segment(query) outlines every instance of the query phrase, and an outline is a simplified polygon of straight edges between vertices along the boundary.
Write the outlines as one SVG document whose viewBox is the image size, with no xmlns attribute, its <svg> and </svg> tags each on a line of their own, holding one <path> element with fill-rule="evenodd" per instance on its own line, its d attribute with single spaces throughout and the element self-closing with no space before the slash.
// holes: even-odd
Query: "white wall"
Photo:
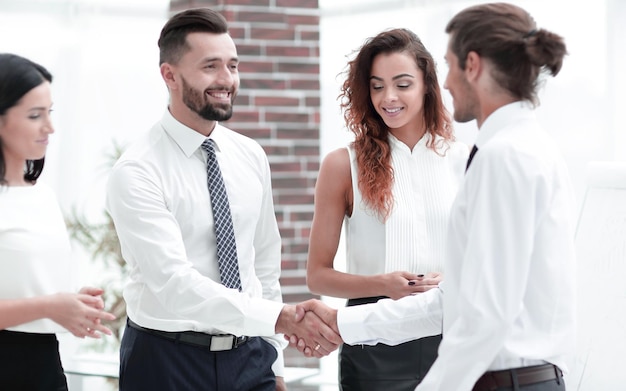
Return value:
<svg viewBox="0 0 626 391">
<path fill-rule="evenodd" d="M 130 139 L 159 119 L 167 101 L 167 91 L 159 76 L 157 39 L 167 16 L 169 0 L 1 0 L 0 6 L 0 51 L 22 55 L 40 63 L 50 70 L 53 75 L 52 91 L 54 104 L 53 121 L 57 132 L 52 136 L 42 179 L 56 188 L 63 210 L 68 212 L 73 208 L 98 218 L 102 207 L 103 174 L 107 164 L 106 156 L 114 139 L 122 141 Z"/>
</svg>

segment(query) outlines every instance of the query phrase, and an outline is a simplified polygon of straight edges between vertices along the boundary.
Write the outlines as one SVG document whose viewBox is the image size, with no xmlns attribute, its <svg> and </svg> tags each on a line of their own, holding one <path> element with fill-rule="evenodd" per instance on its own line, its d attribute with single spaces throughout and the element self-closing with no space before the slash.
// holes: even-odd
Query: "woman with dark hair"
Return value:
<svg viewBox="0 0 626 391">
<path fill-rule="evenodd" d="M 111 320 L 115 317 L 103 310 L 102 289 L 85 287 L 78 293 L 67 293 L 72 287 L 72 274 L 71 249 L 62 214 L 52 190 L 38 181 L 44 166 L 44 158 L 50 134 L 54 132 L 50 119 L 52 102 L 50 90 L 51 74 L 42 66 L 22 57 L 12 54 L 0 54 L 0 385 L 7 390 L 67 390 L 67 383 L 60 360 L 57 341 L 55 333 L 68 331 L 80 338 L 88 337 L 99 338 L 101 332 L 110 335 L 111 331 L 101 324 L 101 320 Z"/>
<path fill-rule="evenodd" d="M 347 76 L 340 95 L 346 125 L 356 138 L 349 146 L 329 153 L 322 163 L 315 191 L 315 210 L 311 232 L 307 272 L 307 285 L 313 293 L 348 299 L 347 306 L 374 302 L 384 297 L 395 299 L 420 293 L 437 286 L 441 280 L 445 244 L 444 240 L 449 211 L 463 173 L 469 150 L 466 145 L 455 142 L 449 115 L 443 104 L 433 58 L 416 35 L 408 29 L 392 29 L 368 39 L 348 65 Z M 342 346 L 339 358 L 341 390 L 413 390 L 425 375 L 436 356 L 441 336 L 433 336 L 392 347 L 381 344 L 374 346 Z M 347 255 L 347 273 L 334 269 L 334 260 L 344 224 Z"/>
</svg>

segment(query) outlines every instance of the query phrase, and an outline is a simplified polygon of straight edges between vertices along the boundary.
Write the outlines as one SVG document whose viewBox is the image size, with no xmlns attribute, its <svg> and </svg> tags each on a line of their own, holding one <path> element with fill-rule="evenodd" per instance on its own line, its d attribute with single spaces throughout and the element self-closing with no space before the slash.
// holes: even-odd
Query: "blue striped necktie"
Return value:
<svg viewBox="0 0 626 391">
<path fill-rule="evenodd" d="M 229 203 L 221 172 L 215 155 L 214 142 L 212 139 L 206 139 L 201 146 L 208 154 L 207 163 L 208 185 L 210 195 L 214 219 L 214 224 L 217 249 L 217 255 L 221 281 L 225 287 L 241 290 L 241 285 L 235 237 Z"/>
</svg>

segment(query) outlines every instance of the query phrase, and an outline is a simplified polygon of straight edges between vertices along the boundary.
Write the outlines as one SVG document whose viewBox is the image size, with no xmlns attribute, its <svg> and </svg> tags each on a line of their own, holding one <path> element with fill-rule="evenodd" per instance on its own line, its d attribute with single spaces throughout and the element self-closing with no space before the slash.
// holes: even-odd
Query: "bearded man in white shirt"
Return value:
<svg viewBox="0 0 626 391">
<path fill-rule="evenodd" d="M 347 344 L 398 343 L 444 332 L 437 359 L 416 391 L 516 390 L 533 391 L 565 390 L 563 373 L 572 354 L 575 341 L 575 260 L 573 240 L 572 192 L 565 163 L 558 153 L 558 146 L 540 126 L 532 109 L 538 104 L 536 88 L 542 70 L 557 75 L 567 50 L 561 37 L 538 26 L 526 11 L 514 5 L 499 3 L 474 6 L 461 11 L 448 24 L 449 43 L 445 57 L 449 67 L 445 85 L 453 97 L 455 121 L 462 122 L 476 120 L 480 131 L 468 163 L 465 179 L 451 210 L 445 268 L 446 276 L 438 289 L 394 301 L 389 299 L 370 305 L 332 309 L 317 301 L 306 302 L 298 308 L 300 314 L 312 310 L 335 327 Z M 312 350 L 294 336 L 290 341 L 307 355 Z"/>
<path fill-rule="evenodd" d="M 107 207 L 114 221 L 124 258 L 130 267 L 130 280 L 123 290 L 129 316 L 120 351 L 120 390 L 187 390 L 264 391 L 285 390 L 282 349 L 288 344 L 279 333 L 304 334 L 318 357 L 335 349 L 342 339 L 315 316 L 296 323 L 294 305 L 283 305 L 279 282 L 281 242 L 273 207 L 269 162 L 259 143 L 218 124 L 231 117 L 233 101 L 239 89 L 238 59 L 236 47 L 227 30 L 226 20 L 217 12 L 202 7 L 173 15 L 163 28 L 159 39 L 161 75 L 170 92 L 170 102 L 161 120 L 144 136 L 127 149 L 112 170 L 107 187 Z"/>
</svg>

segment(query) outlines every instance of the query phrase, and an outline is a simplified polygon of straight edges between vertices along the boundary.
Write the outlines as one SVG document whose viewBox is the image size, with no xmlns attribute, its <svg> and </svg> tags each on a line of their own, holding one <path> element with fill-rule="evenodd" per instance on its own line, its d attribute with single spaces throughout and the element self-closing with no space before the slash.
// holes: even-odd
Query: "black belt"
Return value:
<svg viewBox="0 0 626 391">
<path fill-rule="evenodd" d="M 222 334 L 214 335 L 198 332 L 191 331 L 175 332 L 169 332 L 145 328 L 138 325 L 129 318 L 127 320 L 128 326 L 140 331 L 141 331 L 170 340 L 199 347 L 208 348 L 209 351 L 225 351 L 234 349 L 246 343 L 250 338 L 247 336 L 242 336 L 238 337 L 231 334 Z"/>
<path fill-rule="evenodd" d="M 557 366 L 550 364 L 518 368 L 513 369 L 487 372 L 480 377 L 474 386 L 473 391 L 486 391 L 495 390 L 502 387 L 513 387 L 513 377 L 517 376 L 517 384 L 520 386 L 543 382 L 551 380 L 562 381 L 562 372 Z"/>
</svg>

